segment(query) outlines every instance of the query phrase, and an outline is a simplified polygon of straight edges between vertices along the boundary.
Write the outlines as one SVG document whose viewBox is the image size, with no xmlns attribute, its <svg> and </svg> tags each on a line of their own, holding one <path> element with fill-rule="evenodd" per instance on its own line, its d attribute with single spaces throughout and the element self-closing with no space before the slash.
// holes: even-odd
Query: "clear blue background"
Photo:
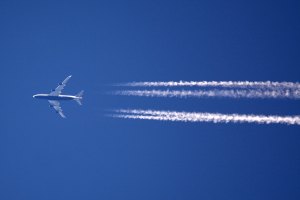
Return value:
<svg viewBox="0 0 300 200">
<path fill-rule="evenodd" d="M 0 122 L 0 200 L 81 199 L 229 199 L 300 199 L 300 126 L 243 124 L 186 123 L 112 119 L 104 116 L 108 109 L 121 108 L 133 108 L 230 113 L 295 115 L 300 114 L 300 103 L 296 100 L 172 99 L 109 96 L 105 93 L 116 89 L 109 84 L 129 81 L 228 80 L 248 80 L 299 81 L 300 68 L 300 11 L 300 1 L 276 1 L 272 0 L 230 1 L 84 1 L 24 1 L 2 0 L 0 4 L 0 71 L 1 107 Z M 74 75 L 63 93 L 76 94 L 80 89 L 85 89 L 84 104 L 81 108 L 74 102 L 67 102 L 62 104 L 67 120 L 62 119 L 49 108 L 47 102 L 33 99 L 32 94 L 47 93 L 69 74 Z"/>
</svg>

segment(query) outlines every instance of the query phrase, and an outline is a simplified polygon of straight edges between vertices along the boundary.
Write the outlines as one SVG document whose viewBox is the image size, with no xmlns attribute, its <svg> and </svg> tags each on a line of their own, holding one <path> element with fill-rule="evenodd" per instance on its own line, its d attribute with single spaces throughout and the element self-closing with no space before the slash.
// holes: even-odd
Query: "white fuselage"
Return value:
<svg viewBox="0 0 300 200">
<path fill-rule="evenodd" d="M 74 100 L 83 98 L 81 97 L 74 96 L 72 95 L 61 95 L 55 96 L 47 94 L 35 94 L 37 95 L 33 95 L 33 98 L 39 99 L 50 100 L 57 100 L 55 101 L 64 100 Z"/>
</svg>

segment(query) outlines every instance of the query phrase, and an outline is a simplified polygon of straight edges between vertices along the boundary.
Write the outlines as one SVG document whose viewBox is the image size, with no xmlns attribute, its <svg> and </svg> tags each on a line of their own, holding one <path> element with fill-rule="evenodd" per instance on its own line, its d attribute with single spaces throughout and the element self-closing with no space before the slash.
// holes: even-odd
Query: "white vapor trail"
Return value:
<svg viewBox="0 0 300 200">
<path fill-rule="evenodd" d="M 300 90 L 290 90 L 286 89 L 278 90 L 257 90 L 259 89 L 253 90 L 220 90 L 214 89 L 216 90 L 129 90 L 117 91 L 113 93 L 117 95 L 134 96 L 157 97 L 219 97 L 242 98 L 283 98 L 296 99 L 300 99 Z"/>
<path fill-rule="evenodd" d="M 267 89 L 265 88 L 272 89 L 280 88 L 283 89 L 300 89 L 300 83 L 296 82 L 283 82 L 261 81 L 252 81 L 254 82 L 248 81 L 180 81 L 176 82 L 174 81 L 171 81 L 167 82 L 133 82 L 121 84 L 118 85 L 121 86 L 142 87 L 170 87 L 187 86 L 208 87 L 212 87 L 243 88 L 262 88 Z"/>
<path fill-rule="evenodd" d="M 137 119 L 152 120 L 167 121 L 171 121 L 194 122 L 202 122 L 225 123 L 251 123 L 268 124 L 275 123 L 279 124 L 296 125 L 300 125 L 300 116 L 281 116 L 271 115 L 267 116 L 263 115 L 251 115 L 231 114 L 209 113 L 182 112 L 168 111 L 143 110 L 142 110 L 121 109 L 119 110 L 115 110 L 116 114 L 110 116 L 118 118 Z"/>
</svg>

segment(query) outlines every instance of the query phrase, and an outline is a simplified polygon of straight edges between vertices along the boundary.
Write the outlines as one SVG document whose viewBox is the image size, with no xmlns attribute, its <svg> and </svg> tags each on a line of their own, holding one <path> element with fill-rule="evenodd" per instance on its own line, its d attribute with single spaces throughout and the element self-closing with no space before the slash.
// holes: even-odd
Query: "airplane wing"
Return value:
<svg viewBox="0 0 300 200">
<path fill-rule="evenodd" d="M 54 108 L 54 109 L 61 117 L 66 118 L 64 114 L 63 115 L 63 111 L 61 107 L 60 108 L 60 104 L 59 101 L 48 100 L 50 101 L 47 101 L 51 104 L 49 105 Z"/>
<path fill-rule="evenodd" d="M 71 77 L 71 75 L 69 76 L 62 82 L 56 87 L 56 89 L 51 91 L 50 95 L 55 96 L 56 96 L 60 95 L 62 91 L 66 85 L 68 81 Z"/>
</svg>

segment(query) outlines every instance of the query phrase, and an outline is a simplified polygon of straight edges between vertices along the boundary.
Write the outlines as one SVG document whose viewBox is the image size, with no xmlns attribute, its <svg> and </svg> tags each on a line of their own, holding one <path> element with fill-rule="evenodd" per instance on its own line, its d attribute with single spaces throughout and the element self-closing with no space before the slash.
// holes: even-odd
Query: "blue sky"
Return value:
<svg viewBox="0 0 300 200">
<path fill-rule="evenodd" d="M 300 199 L 300 193 L 300 130 L 299 126 L 243 124 L 183 123 L 113 119 L 104 116 L 108 109 L 133 108 L 226 113 L 295 115 L 299 114 L 300 103 L 296 100 L 202 99 L 169 99 L 113 96 L 105 94 L 115 89 L 111 84 L 130 81 L 229 80 L 288 81 L 299 82 L 300 50 L 299 1 L 105 1 L 4 1 L 0 1 L 0 79 L 2 95 L 1 101 L 0 152 L 0 199 L 6 200 L 15 199 L 214 199 Z M 61 104 L 68 119 L 62 119 L 49 108 L 47 102 L 33 99 L 32 94 L 49 92 L 69 74 L 74 75 L 63 92 L 73 94 L 85 89 L 84 104 L 81 108 L 74 101 Z"/>
</svg>

